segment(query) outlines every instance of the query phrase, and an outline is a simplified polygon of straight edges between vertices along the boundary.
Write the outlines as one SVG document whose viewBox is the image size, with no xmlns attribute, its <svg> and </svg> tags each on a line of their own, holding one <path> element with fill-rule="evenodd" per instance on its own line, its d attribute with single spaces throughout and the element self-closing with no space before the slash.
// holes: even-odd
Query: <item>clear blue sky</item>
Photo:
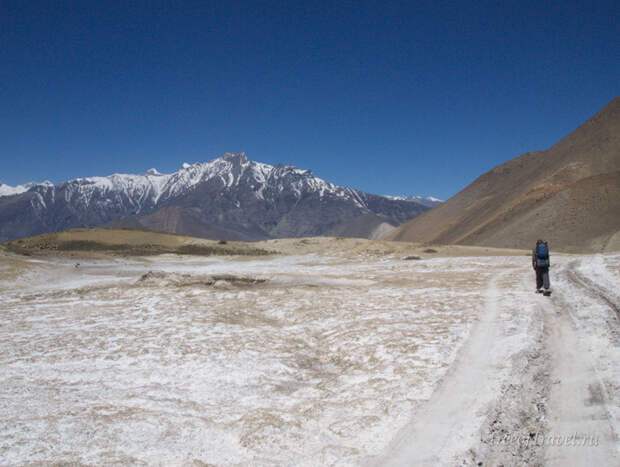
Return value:
<svg viewBox="0 0 620 467">
<path fill-rule="evenodd" d="M 487 170 L 526 151 L 547 148 L 582 123 L 620 93 L 620 3 L 589 1 L 423 2 L 222 1 L 126 2 L 5 0 L 0 3 L 0 181 L 12 185 L 32 180 L 57 182 L 81 176 L 142 172 L 153 166 L 162 172 L 176 171 L 182 162 L 207 161 L 227 151 L 246 152 L 250 159 L 270 163 L 281 162 L 315 170 L 315 174 L 335 183 L 381 194 L 418 194 L 449 198 Z"/>
</svg>

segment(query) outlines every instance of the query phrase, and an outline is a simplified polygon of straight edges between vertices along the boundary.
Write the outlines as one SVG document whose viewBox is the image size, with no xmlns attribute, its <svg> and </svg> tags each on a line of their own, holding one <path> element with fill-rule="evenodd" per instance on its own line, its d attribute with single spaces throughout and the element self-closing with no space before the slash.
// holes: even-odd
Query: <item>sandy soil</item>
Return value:
<svg viewBox="0 0 620 467">
<path fill-rule="evenodd" d="M 352 258 L 358 259 L 384 257 L 388 256 L 402 259 L 413 256 L 419 257 L 414 259 L 430 259 L 439 257 L 508 256 L 517 256 L 530 255 L 531 252 L 524 250 L 452 245 L 436 245 L 406 242 L 401 242 L 337 237 L 333 238 L 325 237 L 315 237 L 311 238 L 289 239 L 276 239 L 253 243 L 257 247 L 287 255 L 304 254 L 313 254 Z"/>
<path fill-rule="evenodd" d="M 618 334 L 620 255 L 554 257 L 551 298 L 535 294 L 527 252 L 333 239 L 286 239 L 254 244 L 279 253 L 269 257 L 198 257 L 170 255 L 131 258 L 105 257 L 75 259 L 64 257 L 23 257 L 0 251 L 0 418 L 0 464 L 49 463 L 203 465 L 618 465 L 618 421 L 620 417 L 620 341 Z"/>
</svg>

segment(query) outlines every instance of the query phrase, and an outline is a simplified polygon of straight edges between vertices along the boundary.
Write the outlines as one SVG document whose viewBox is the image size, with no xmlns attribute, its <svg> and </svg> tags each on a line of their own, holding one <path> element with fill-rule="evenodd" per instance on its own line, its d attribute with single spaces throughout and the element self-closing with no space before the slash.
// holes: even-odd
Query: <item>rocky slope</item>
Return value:
<svg viewBox="0 0 620 467">
<path fill-rule="evenodd" d="M 527 153 L 495 168 L 482 176 L 462 191 L 436 208 L 390 232 L 385 238 L 395 240 L 518 248 L 531 248 L 539 236 L 548 240 L 552 249 L 579 252 L 620 250 L 620 114 L 620 96 L 589 120 L 548 150 Z"/>
<path fill-rule="evenodd" d="M 322 235 L 353 219 L 371 214 L 382 216 L 389 224 L 398 225 L 427 210 L 427 203 L 393 199 L 338 186 L 317 177 L 310 171 L 280 164 L 273 166 L 248 160 L 244 154 L 226 154 L 207 163 L 185 164 L 177 173 L 161 174 L 154 169 L 139 175 L 116 174 L 106 177 L 94 177 L 75 179 L 55 186 L 49 183 L 30 186 L 26 191 L 9 196 L 0 196 L 0 241 L 77 227 L 115 226 L 156 230 L 203 237 L 231 240 L 245 240 Z M 370 230 L 362 225 L 357 227 L 359 231 Z"/>
</svg>

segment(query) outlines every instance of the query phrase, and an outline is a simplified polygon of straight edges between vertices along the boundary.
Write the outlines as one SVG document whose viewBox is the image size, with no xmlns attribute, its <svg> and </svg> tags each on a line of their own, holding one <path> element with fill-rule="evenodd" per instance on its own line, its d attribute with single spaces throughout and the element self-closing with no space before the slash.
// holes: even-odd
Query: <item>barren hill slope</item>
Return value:
<svg viewBox="0 0 620 467">
<path fill-rule="evenodd" d="M 515 248 L 528 248 L 540 237 L 547 239 L 555 250 L 590 252 L 620 249 L 620 142 L 620 97 L 613 100 L 592 118 L 546 151 L 529 152 L 505 163 L 484 174 L 462 191 L 444 203 L 394 230 L 384 238 L 392 240 L 463 244 Z"/>
<path fill-rule="evenodd" d="M 385 216 L 378 215 L 373 213 L 369 213 L 343 222 L 328 232 L 326 236 L 361 238 L 376 239 L 393 230 L 399 224 L 398 221 Z"/>
</svg>

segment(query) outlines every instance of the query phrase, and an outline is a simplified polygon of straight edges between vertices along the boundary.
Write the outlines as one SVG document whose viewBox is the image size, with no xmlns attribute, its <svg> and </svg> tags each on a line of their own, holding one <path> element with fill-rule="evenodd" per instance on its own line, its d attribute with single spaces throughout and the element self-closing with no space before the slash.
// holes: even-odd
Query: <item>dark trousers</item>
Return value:
<svg viewBox="0 0 620 467">
<path fill-rule="evenodd" d="M 538 290 L 543 287 L 548 290 L 550 286 L 549 279 L 549 267 L 535 267 L 536 275 L 536 286 Z"/>
</svg>

